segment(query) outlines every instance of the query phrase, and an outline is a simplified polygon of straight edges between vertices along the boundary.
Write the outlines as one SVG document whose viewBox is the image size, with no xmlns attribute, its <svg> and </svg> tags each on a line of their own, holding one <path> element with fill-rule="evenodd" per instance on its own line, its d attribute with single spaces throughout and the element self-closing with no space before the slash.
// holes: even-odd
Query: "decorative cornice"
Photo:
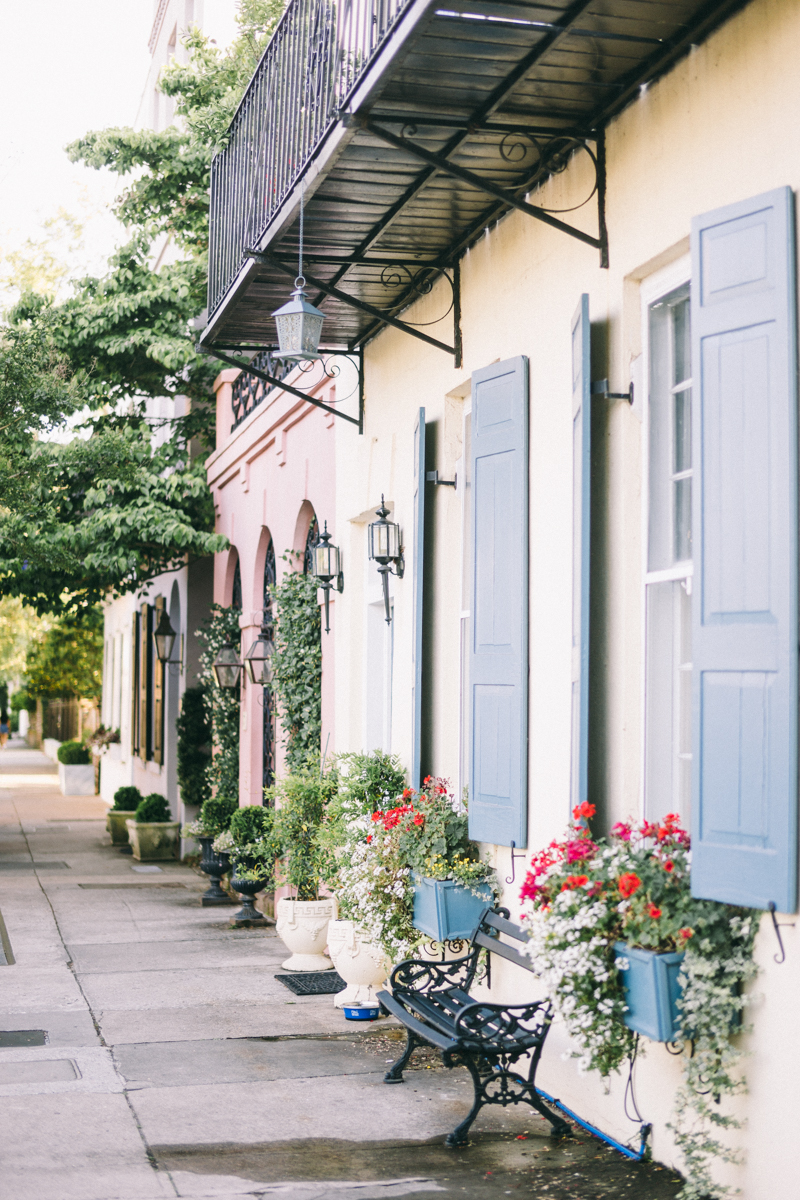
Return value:
<svg viewBox="0 0 800 1200">
<path fill-rule="evenodd" d="M 148 49 L 152 55 L 163 23 L 165 13 L 168 6 L 169 0 L 159 0 L 158 7 L 155 16 L 148 44 Z"/>
</svg>

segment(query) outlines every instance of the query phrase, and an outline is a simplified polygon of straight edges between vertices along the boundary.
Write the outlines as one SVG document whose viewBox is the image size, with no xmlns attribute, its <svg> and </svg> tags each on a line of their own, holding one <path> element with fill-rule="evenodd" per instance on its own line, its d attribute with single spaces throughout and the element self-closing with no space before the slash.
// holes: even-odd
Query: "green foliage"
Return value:
<svg viewBox="0 0 800 1200">
<path fill-rule="evenodd" d="M 48 698 L 72 696 L 95 698 L 100 697 L 102 684 L 103 623 L 102 612 L 96 607 L 74 615 L 61 617 L 39 642 L 35 642 L 28 653 L 27 666 L 27 691 L 30 698 Z"/>
<path fill-rule="evenodd" d="M 242 853 L 247 853 L 247 848 L 269 836 L 274 826 L 275 814 L 271 809 L 260 805 L 238 807 L 233 814 L 229 824 L 229 830 L 237 848 Z"/>
<path fill-rule="evenodd" d="M 297 900 L 318 900 L 320 887 L 323 877 L 325 855 L 318 838 L 325 806 L 338 789 L 338 774 L 334 767 L 323 774 L 319 771 L 316 759 L 311 760 L 264 792 L 269 804 L 276 806 L 276 830 L 281 849 L 283 877 Z"/>
<path fill-rule="evenodd" d="M 114 794 L 114 800 L 113 809 L 117 811 L 124 811 L 135 812 L 143 799 L 140 791 L 138 787 L 126 785 L 118 788 Z"/>
<path fill-rule="evenodd" d="M 401 793 L 405 787 L 406 777 L 398 757 L 378 750 L 371 754 L 344 753 L 337 756 L 335 762 L 339 778 L 339 788 L 325 808 L 318 838 L 322 859 L 322 874 L 324 880 L 334 891 L 338 891 L 338 877 L 345 847 L 348 842 L 353 821 L 359 818 L 370 818 L 373 812 L 390 807 L 390 801 Z"/>
<path fill-rule="evenodd" d="M 238 609 L 216 605 L 211 606 L 211 615 L 198 632 L 198 637 L 205 647 L 200 657 L 206 711 L 210 720 L 213 740 L 213 756 L 207 772 L 208 783 L 217 795 L 238 801 L 239 793 L 239 763 L 240 697 L 239 688 L 231 689 L 220 688 L 214 679 L 212 665 L 221 647 L 228 642 L 239 648 L 241 637 Z"/>
<path fill-rule="evenodd" d="M 9 701 L 9 705 L 11 712 L 18 712 L 24 710 L 31 712 L 36 711 L 36 700 L 30 694 L 26 687 L 12 694 Z"/>
<path fill-rule="evenodd" d="M 235 798 L 225 797 L 209 797 L 203 803 L 199 819 L 204 831 L 204 836 L 216 836 L 229 828 L 232 818 L 239 809 Z"/>
<path fill-rule="evenodd" d="M 171 822 L 172 818 L 169 806 L 164 796 L 157 793 L 150 793 L 139 803 L 135 811 L 135 822 L 140 823 L 150 823 Z"/>
<path fill-rule="evenodd" d="M 90 750 L 83 743 L 76 741 L 66 741 L 59 746 L 57 753 L 57 757 L 59 762 L 65 765 L 88 765 L 91 760 Z"/>
<path fill-rule="evenodd" d="M 321 684 L 322 668 L 321 623 L 316 584 L 312 577 L 290 570 L 273 590 L 277 622 L 274 653 L 272 658 L 273 678 L 272 689 L 277 701 L 282 727 L 286 736 L 286 762 L 289 770 L 301 769 L 312 756 L 319 756 L 321 748 Z M 291 555 L 283 555 L 285 561 L 291 561 Z"/>
<path fill-rule="evenodd" d="M 208 779 L 208 769 L 211 759 L 212 728 L 204 696 L 204 689 L 200 687 L 191 687 L 184 692 L 181 703 L 181 710 L 176 722 L 177 738 L 177 777 L 183 804 L 201 806 L 210 798 L 210 785 Z"/>
<path fill-rule="evenodd" d="M 258 879 L 263 885 L 264 890 L 273 890 L 275 885 L 275 872 L 276 862 L 282 850 L 276 829 L 276 815 L 273 809 L 258 805 L 239 808 L 232 816 L 230 829 L 215 840 L 214 846 L 216 850 L 233 854 L 236 858 L 236 876 L 246 879 Z"/>
<path fill-rule="evenodd" d="M 399 828 L 399 849 L 402 859 L 414 873 L 438 880 L 453 880 L 485 896 L 487 882 L 497 891 L 493 870 L 480 856 L 480 847 L 469 838 L 467 811 L 458 811 L 453 795 L 448 793 L 447 780 L 428 776 L 419 794 L 407 788 L 395 808 L 382 815 L 384 823 L 390 828 L 396 823 Z"/>
</svg>

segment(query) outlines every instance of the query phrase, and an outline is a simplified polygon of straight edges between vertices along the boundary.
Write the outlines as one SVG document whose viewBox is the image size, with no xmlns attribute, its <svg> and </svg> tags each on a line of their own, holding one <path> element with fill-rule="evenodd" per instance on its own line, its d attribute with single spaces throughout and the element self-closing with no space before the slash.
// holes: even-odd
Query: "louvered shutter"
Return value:
<svg viewBox="0 0 800 1200">
<path fill-rule="evenodd" d="M 165 668 L 155 652 L 155 640 L 152 636 L 153 690 L 153 761 L 161 766 L 163 762 L 164 714 L 164 696 Z M 155 602 L 153 617 L 153 633 L 157 626 L 165 606 L 165 601 L 163 597 L 158 597 Z"/>
<path fill-rule="evenodd" d="M 414 431 L 414 537 L 413 560 L 413 627 L 412 650 L 413 657 L 412 672 L 412 751 L 411 786 L 418 790 L 421 780 L 422 689 L 423 628 L 424 560 L 425 500 L 425 407 L 419 409 Z"/>
<path fill-rule="evenodd" d="M 786 187 L 695 218 L 692 231 L 693 483 L 694 586 L 693 591 L 693 893 L 701 897 L 764 908 L 772 900 L 782 912 L 796 907 L 797 771 L 797 506 L 796 337 L 793 193 Z"/>
<path fill-rule="evenodd" d="M 150 647 L 152 625 L 151 620 L 151 607 L 147 604 L 143 604 L 140 610 L 139 639 L 139 757 L 144 763 L 150 756 L 150 696 L 151 692 Z"/>
<path fill-rule="evenodd" d="M 527 846 L 528 531 L 528 359 L 518 357 L 475 372 L 472 379 L 471 458 L 473 543 L 470 618 L 469 690 L 472 737 L 469 809 L 469 828 L 472 839 L 503 845 Z"/>
<path fill-rule="evenodd" d="M 134 612 L 132 623 L 131 654 L 132 696 L 131 741 L 131 755 L 138 755 L 140 746 L 140 635 L 141 618 L 139 612 Z"/>
<path fill-rule="evenodd" d="M 571 329 L 573 474 L 572 495 L 573 512 L 572 533 L 572 617 L 571 742 L 571 805 L 578 805 L 588 798 L 589 647 L 591 440 L 591 390 L 589 296 L 584 293 L 574 316 Z"/>
</svg>

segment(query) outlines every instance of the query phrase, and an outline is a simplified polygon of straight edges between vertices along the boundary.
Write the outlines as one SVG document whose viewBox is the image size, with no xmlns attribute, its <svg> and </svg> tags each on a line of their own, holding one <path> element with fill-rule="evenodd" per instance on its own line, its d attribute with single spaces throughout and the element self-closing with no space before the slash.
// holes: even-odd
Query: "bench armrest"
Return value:
<svg viewBox="0 0 800 1200">
<path fill-rule="evenodd" d="M 411 959 L 405 960 L 396 966 L 389 977 L 392 990 L 403 990 L 422 993 L 458 986 L 468 988 L 474 974 L 477 951 L 472 950 L 467 956 L 442 963 L 427 960 Z"/>
<path fill-rule="evenodd" d="M 531 1046 L 543 1043 L 552 1020 L 552 1008 L 548 999 L 527 1004 L 504 1005 L 478 1001 L 465 1007 L 459 1014 L 455 1022 L 454 1036 L 465 1041 L 477 1041 L 509 1046 L 521 1043 Z"/>
</svg>

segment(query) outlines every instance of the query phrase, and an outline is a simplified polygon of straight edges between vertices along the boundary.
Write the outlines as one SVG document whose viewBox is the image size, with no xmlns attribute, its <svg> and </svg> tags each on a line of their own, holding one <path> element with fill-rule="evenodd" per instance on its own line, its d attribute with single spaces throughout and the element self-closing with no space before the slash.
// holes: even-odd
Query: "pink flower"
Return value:
<svg viewBox="0 0 800 1200">
<path fill-rule="evenodd" d="M 630 841 L 632 834 L 632 827 L 630 823 L 619 822 L 612 827 L 611 832 L 612 835 L 624 841 Z"/>
</svg>

